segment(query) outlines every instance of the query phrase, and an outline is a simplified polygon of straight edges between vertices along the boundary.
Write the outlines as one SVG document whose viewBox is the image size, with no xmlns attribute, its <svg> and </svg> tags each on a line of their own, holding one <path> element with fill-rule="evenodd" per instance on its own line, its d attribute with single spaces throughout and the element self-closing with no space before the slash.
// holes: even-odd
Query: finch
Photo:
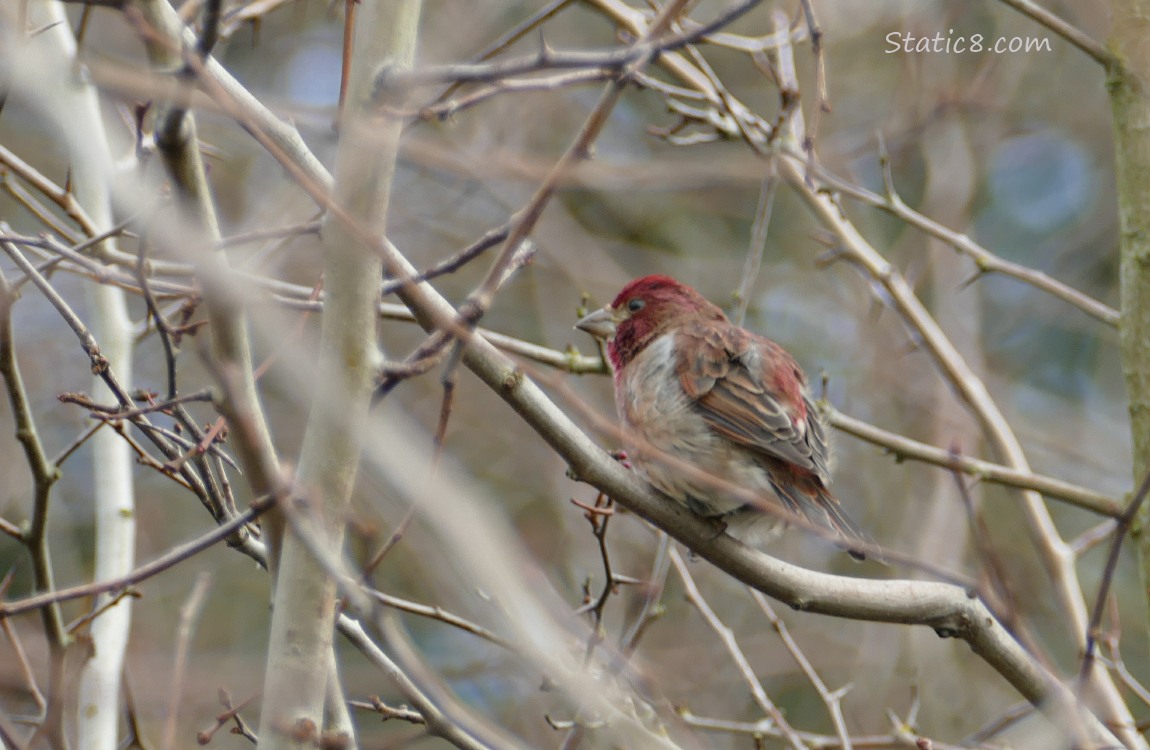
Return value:
<svg viewBox="0 0 1150 750">
<path fill-rule="evenodd" d="M 853 556 L 862 560 L 863 554 L 852 547 L 867 540 L 830 491 L 830 453 L 826 431 L 808 390 L 806 376 L 791 355 L 775 342 L 733 324 L 720 309 L 692 288 L 664 275 L 639 277 L 626 285 L 610 304 L 580 319 L 575 327 L 607 342 L 607 352 L 613 371 L 615 401 L 634 467 L 655 489 L 701 516 L 719 520 L 730 535 L 752 543 L 777 535 L 784 523 L 765 509 L 772 497 L 788 511 L 832 532 Z M 748 494 L 769 500 L 749 501 Z"/>
</svg>

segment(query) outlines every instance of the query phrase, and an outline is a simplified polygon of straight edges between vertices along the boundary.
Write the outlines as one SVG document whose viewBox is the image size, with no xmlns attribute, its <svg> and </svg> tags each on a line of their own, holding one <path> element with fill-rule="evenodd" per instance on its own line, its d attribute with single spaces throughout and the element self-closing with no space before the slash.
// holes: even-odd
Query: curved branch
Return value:
<svg viewBox="0 0 1150 750">
<path fill-rule="evenodd" d="M 859 439 L 882 447 L 895 456 L 896 460 L 913 459 L 970 475 L 986 481 L 1010 487 L 1037 491 L 1050 498 L 1062 500 L 1081 508 L 1112 518 L 1119 518 L 1123 513 L 1123 507 L 1116 500 L 1101 493 L 1050 477 L 964 456 L 893 433 L 844 414 L 824 402 L 819 406 L 832 426 Z"/>
<path fill-rule="evenodd" d="M 1101 44 L 1078 28 L 1046 9 L 1029 0 L 1001 0 L 999 1 L 1026 16 L 1060 36 L 1109 70 L 1118 64 L 1117 58 Z"/>
</svg>

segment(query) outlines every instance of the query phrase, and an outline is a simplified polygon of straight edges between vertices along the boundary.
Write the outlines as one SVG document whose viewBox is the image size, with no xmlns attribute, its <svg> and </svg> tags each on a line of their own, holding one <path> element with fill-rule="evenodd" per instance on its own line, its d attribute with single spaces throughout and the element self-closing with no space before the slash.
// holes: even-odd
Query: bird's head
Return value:
<svg viewBox="0 0 1150 750">
<path fill-rule="evenodd" d="M 589 314 L 576 323 L 577 328 L 608 342 L 608 354 L 616 373 L 620 370 L 653 341 L 670 330 L 693 320 L 726 320 L 724 313 L 694 289 L 667 276 L 651 275 L 632 280 L 620 291 L 611 304 Z"/>
</svg>

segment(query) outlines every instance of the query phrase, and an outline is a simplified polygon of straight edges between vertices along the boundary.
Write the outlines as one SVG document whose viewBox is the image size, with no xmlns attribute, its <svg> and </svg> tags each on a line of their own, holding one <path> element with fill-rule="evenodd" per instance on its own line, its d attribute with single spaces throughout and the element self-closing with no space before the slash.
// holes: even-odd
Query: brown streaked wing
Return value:
<svg viewBox="0 0 1150 750">
<path fill-rule="evenodd" d="M 762 355 L 751 333 L 727 324 L 700 323 L 683 327 L 679 332 L 677 372 L 685 393 L 694 400 L 696 409 L 712 429 L 729 440 L 814 473 L 825 483 L 829 481 L 826 442 L 816 414 L 796 381 L 794 394 L 779 393 L 765 382 Z M 803 399 L 808 411 L 805 430 L 795 423 L 785 407 L 787 399 Z M 784 350 L 778 349 L 772 355 L 785 357 L 789 366 L 794 364 Z"/>
<path fill-rule="evenodd" d="M 830 485 L 830 473 L 831 455 L 830 444 L 826 436 L 824 420 L 821 416 L 819 410 L 808 394 L 804 393 L 803 398 L 807 415 L 807 433 L 806 438 L 811 450 L 812 460 L 816 467 L 816 472 L 824 485 Z"/>
</svg>

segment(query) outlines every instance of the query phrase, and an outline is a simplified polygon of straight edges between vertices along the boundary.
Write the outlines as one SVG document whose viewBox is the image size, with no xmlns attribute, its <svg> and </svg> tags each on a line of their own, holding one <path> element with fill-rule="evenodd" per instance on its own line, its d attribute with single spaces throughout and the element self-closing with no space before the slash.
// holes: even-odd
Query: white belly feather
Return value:
<svg viewBox="0 0 1150 750">
<path fill-rule="evenodd" d="M 665 334 L 650 344 L 629 363 L 623 374 L 625 388 L 617 390 L 617 406 L 634 466 L 643 474 L 652 486 L 698 513 L 710 516 L 727 514 L 746 505 L 745 497 L 726 495 L 702 478 L 687 476 L 676 463 L 685 462 L 725 482 L 761 493 L 772 493 L 766 472 L 748 457 L 747 453 L 711 430 L 684 392 L 675 371 L 674 334 Z"/>
</svg>

